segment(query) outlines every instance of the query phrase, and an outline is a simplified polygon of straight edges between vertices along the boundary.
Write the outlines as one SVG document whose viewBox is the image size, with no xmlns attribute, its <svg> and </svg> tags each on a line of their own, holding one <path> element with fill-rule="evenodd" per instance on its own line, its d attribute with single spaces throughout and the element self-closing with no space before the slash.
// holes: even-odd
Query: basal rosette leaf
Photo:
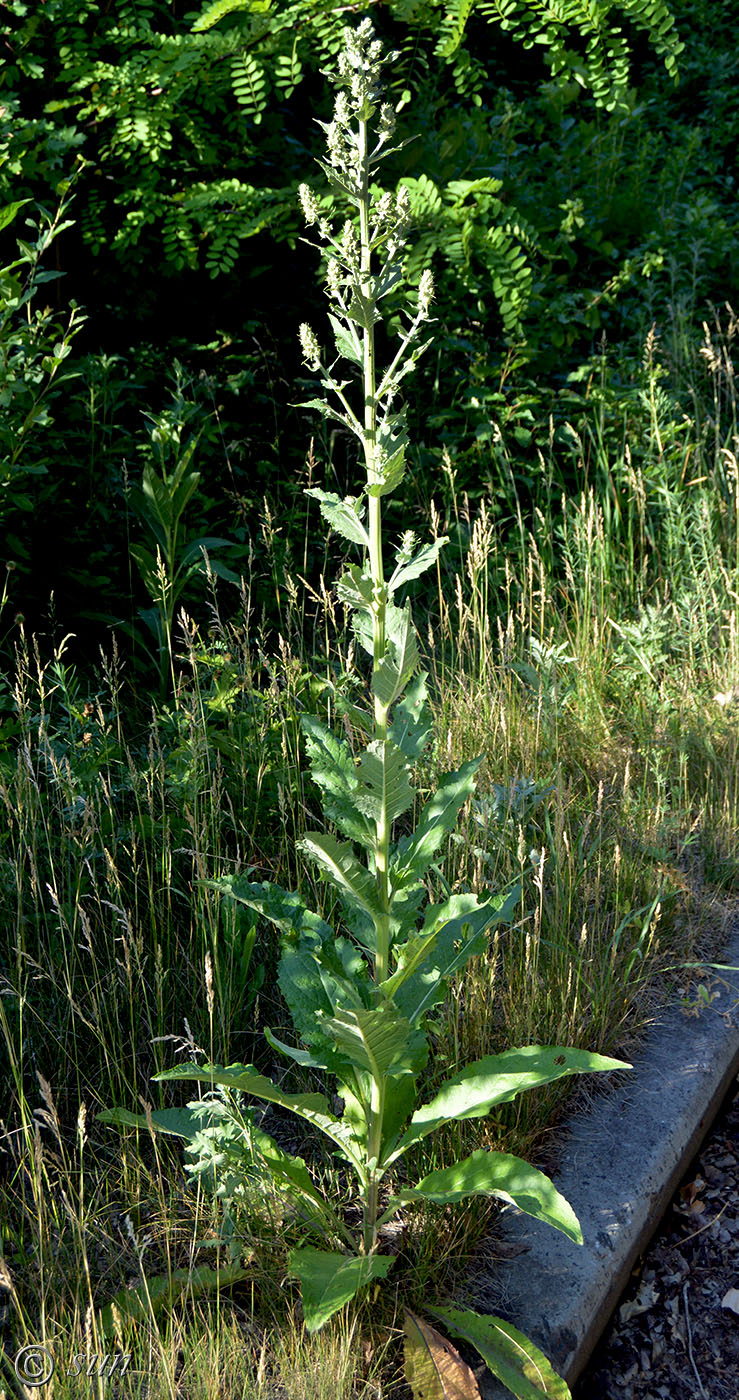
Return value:
<svg viewBox="0 0 739 1400">
<path fill-rule="evenodd" d="M 105 1337 L 117 1339 L 121 1326 L 149 1324 L 153 1313 L 157 1314 L 184 1298 L 191 1300 L 203 1295 L 216 1294 L 222 1289 L 249 1280 L 253 1275 L 251 1269 L 240 1264 L 223 1266 L 216 1269 L 204 1265 L 193 1268 L 176 1269 L 164 1276 L 147 1278 L 146 1282 L 132 1288 L 127 1287 L 121 1290 L 99 1312 L 98 1319 L 100 1330 Z M 254 1257 L 253 1253 L 248 1256 L 249 1264 Z"/>
<path fill-rule="evenodd" d="M 440 1319 L 453 1334 L 474 1346 L 492 1373 L 520 1400 L 572 1400 L 571 1393 L 564 1379 L 558 1375 L 540 1349 L 528 1338 L 511 1324 L 495 1316 L 481 1316 L 469 1310 L 427 1305 L 427 1310 Z"/>
<path fill-rule="evenodd" d="M 453 1345 L 428 1323 L 404 1308 L 404 1362 L 405 1376 L 416 1400 L 481 1400 L 481 1394 L 474 1374 Z"/>
<path fill-rule="evenodd" d="M 514 1205 L 523 1212 L 556 1228 L 577 1244 L 582 1244 L 582 1232 L 574 1211 L 545 1174 L 515 1155 L 479 1149 L 467 1157 L 446 1168 L 430 1173 L 415 1185 L 399 1191 L 389 1204 L 421 1199 L 441 1204 L 452 1204 L 473 1195 L 492 1196 Z"/>
<path fill-rule="evenodd" d="M 394 1261 L 392 1257 L 375 1254 L 368 1256 L 353 1256 L 304 1247 L 292 1251 L 289 1257 L 289 1273 L 300 1280 L 304 1319 L 307 1332 L 318 1331 L 333 1314 L 354 1297 L 358 1291 L 373 1280 L 386 1277 Z"/>
<path fill-rule="evenodd" d="M 411 1144 L 434 1132 L 443 1122 L 467 1120 L 484 1116 L 494 1105 L 511 1101 L 520 1093 L 573 1074 L 606 1072 L 632 1068 L 629 1064 L 594 1053 L 569 1047 L 528 1045 L 486 1057 L 467 1066 L 443 1085 L 433 1099 L 416 1111 L 391 1160 L 401 1156 Z"/>
</svg>

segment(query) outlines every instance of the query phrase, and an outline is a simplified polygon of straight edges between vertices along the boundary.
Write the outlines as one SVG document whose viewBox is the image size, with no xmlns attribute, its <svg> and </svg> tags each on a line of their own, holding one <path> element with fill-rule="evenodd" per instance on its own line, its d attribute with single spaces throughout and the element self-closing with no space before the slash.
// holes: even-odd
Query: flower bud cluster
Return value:
<svg viewBox="0 0 739 1400">
<path fill-rule="evenodd" d="M 317 200 L 313 191 L 303 182 L 298 189 L 298 194 L 307 225 L 312 225 L 319 222 L 319 209 Z"/>
<path fill-rule="evenodd" d="M 299 328 L 299 333 L 304 359 L 312 371 L 317 371 L 320 366 L 320 347 L 316 336 L 311 327 L 306 323 L 302 323 Z"/>
<path fill-rule="evenodd" d="M 434 296 L 434 282 L 432 272 L 427 268 L 422 274 L 419 282 L 418 299 L 418 310 L 420 318 L 425 320 L 429 317 L 430 306 Z"/>
<path fill-rule="evenodd" d="M 398 56 L 395 52 L 383 56 L 381 41 L 373 38 L 373 27 L 371 19 L 365 17 L 356 30 L 344 28 L 344 50 L 339 56 L 337 67 L 340 79 L 349 86 L 355 111 L 359 112 L 368 104 L 375 102 L 381 91 L 381 69 L 383 64 L 395 60 Z"/>
<path fill-rule="evenodd" d="M 352 270 L 359 270 L 361 254 L 360 245 L 353 224 L 347 220 L 342 233 L 340 246 L 343 259 L 347 266 Z"/>
<path fill-rule="evenodd" d="M 340 264 L 335 258 L 329 258 L 327 266 L 326 279 L 327 287 L 329 295 L 335 298 L 340 298 L 344 282 L 344 275 Z"/>
</svg>

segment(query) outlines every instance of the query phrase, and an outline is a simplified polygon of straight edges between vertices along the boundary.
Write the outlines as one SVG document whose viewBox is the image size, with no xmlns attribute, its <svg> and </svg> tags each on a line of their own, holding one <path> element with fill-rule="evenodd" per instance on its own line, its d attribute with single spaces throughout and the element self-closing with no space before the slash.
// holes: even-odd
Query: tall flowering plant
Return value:
<svg viewBox="0 0 739 1400">
<path fill-rule="evenodd" d="M 302 721 L 313 779 L 322 793 L 326 829 L 308 833 L 299 844 L 335 892 L 341 915 L 341 932 L 308 908 L 300 896 L 275 885 L 228 877 L 208 884 L 255 910 L 281 933 L 279 983 L 301 1043 L 288 1045 L 267 1029 L 265 1038 L 276 1051 L 299 1065 L 333 1075 L 343 1110 L 338 1114 L 323 1093 L 288 1094 L 250 1065 L 176 1067 L 157 1076 L 159 1080 L 201 1080 L 289 1110 L 320 1130 L 353 1175 L 362 1223 L 356 1229 L 316 1185 L 303 1160 L 289 1155 L 262 1131 L 251 1135 L 251 1147 L 282 1186 L 301 1197 L 301 1212 L 316 1241 L 291 1250 L 288 1269 L 301 1283 L 305 1326 L 313 1332 L 372 1282 L 387 1277 L 395 1258 L 383 1250 L 383 1227 L 418 1201 L 453 1203 L 475 1194 L 498 1197 L 582 1242 L 575 1213 L 544 1174 L 512 1154 L 482 1150 L 407 1185 L 398 1185 L 396 1169 L 410 1148 L 448 1122 L 479 1118 L 524 1091 L 568 1075 L 629 1067 L 577 1048 L 528 1046 L 485 1057 L 454 1074 L 428 1102 L 418 1104 L 418 1079 L 428 1058 L 427 1015 L 445 996 L 449 980 L 485 949 L 490 929 L 511 919 L 520 890 L 495 895 L 456 894 L 431 904 L 424 877 L 474 789 L 479 757 L 443 777 L 412 830 L 398 836 L 396 823 L 414 806 L 413 771 L 431 738 L 432 724 L 409 601 L 399 601 L 404 586 L 434 564 L 445 539 L 422 545 L 407 531 L 387 565 L 382 520 L 383 501 L 404 479 L 407 436 L 403 410 L 394 406 L 400 385 L 426 346 L 434 291 L 431 271 L 424 272 L 397 351 L 386 370 L 377 367 L 375 337 L 382 299 L 402 281 L 401 255 L 410 223 L 409 195 L 372 192 L 371 173 L 393 149 L 394 113 L 381 99 L 382 49 L 367 18 L 354 30 L 346 28 L 333 121 L 324 124 L 329 159 L 320 163 L 332 188 L 357 212 L 338 229 L 324 213 L 315 193 L 303 184 L 298 192 L 306 219 L 329 250 L 326 279 L 336 357 L 349 363 L 349 379 L 334 378 L 311 326 L 299 327 L 304 358 L 334 399 L 316 398 L 303 405 L 347 426 L 360 445 L 365 475 L 356 497 L 311 489 L 326 522 L 360 551 L 336 585 L 372 671 L 364 705 L 338 699 L 362 750 L 358 759 L 348 741 L 310 715 Z M 454 1333 L 474 1343 L 493 1372 L 519 1397 L 566 1396 L 569 1390 L 534 1345 L 507 1322 L 460 1309 L 428 1308 Z M 417 1397 L 479 1396 L 474 1374 L 428 1322 L 406 1313 L 406 1370 Z M 106 1116 L 131 1123 L 135 1116 L 118 1112 Z M 456 1391 L 443 1388 L 454 1370 Z M 167 1110 L 151 1119 L 164 1128 Z"/>
</svg>

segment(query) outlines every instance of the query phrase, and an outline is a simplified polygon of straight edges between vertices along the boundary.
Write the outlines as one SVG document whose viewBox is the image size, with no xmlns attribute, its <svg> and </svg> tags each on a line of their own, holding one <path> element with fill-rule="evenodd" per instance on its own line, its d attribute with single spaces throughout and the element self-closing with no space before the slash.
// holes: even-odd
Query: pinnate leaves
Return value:
<svg viewBox="0 0 739 1400">
<path fill-rule="evenodd" d="M 455 1347 L 434 1328 L 405 1308 L 404 1313 L 405 1333 L 404 1356 L 405 1374 L 416 1400 L 481 1400 L 481 1394 L 472 1370 L 463 1360 Z"/>
</svg>

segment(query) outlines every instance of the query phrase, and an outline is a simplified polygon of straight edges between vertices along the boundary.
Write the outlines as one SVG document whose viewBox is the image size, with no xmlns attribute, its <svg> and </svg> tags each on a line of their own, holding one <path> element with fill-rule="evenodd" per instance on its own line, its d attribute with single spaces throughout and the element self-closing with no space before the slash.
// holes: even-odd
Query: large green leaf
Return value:
<svg viewBox="0 0 739 1400">
<path fill-rule="evenodd" d="M 306 743 L 313 779 L 325 792 L 324 811 L 346 836 L 366 846 L 370 843 L 374 834 L 366 809 L 357 799 L 360 784 L 359 773 L 347 741 L 340 738 L 314 716 L 304 714 L 300 721 L 306 737 Z"/>
<path fill-rule="evenodd" d="M 568 1047 L 529 1045 L 484 1058 L 466 1067 L 443 1085 L 433 1099 L 414 1113 L 410 1126 L 390 1160 L 395 1160 L 413 1143 L 433 1132 L 444 1122 L 471 1119 L 484 1116 L 495 1105 L 513 1100 L 519 1093 L 576 1073 L 605 1072 L 632 1068 L 629 1064 L 593 1053 Z"/>
<path fill-rule="evenodd" d="M 487 946 L 489 931 L 496 924 L 509 921 L 520 899 L 520 886 L 505 895 L 490 899 L 481 904 L 475 894 L 454 895 L 443 904 L 426 908 L 424 928 L 399 951 L 399 967 L 383 986 L 384 992 L 394 998 L 399 1008 L 414 1025 L 442 998 L 449 979 L 463 968 L 472 957 L 481 955 Z"/>
<path fill-rule="evenodd" d="M 376 1081 L 381 1081 L 393 1066 L 401 1060 L 408 1041 L 410 1026 L 407 1020 L 394 1014 L 390 1004 L 374 1010 L 366 1009 L 358 1011 L 347 1010 L 338 1012 L 331 1020 L 326 1020 L 325 1024 L 341 1049 L 349 1056 L 353 1065 L 369 1072 Z"/>
<path fill-rule="evenodd" d="M 191 563 L 196 562 L 204 567 L 204 562 L 201 550 L 205 549 L 206 553 L 212 549 L 233 546 L 233 542 L 225 538 L 209 536 L 203 536 L 189 542 L 183 551 L 180 560 L 180 566 L 186 566 Z"/>
<path fill-rule="evenodd" d="M 153 1078 L 158 1081 L 192 1080 L 210 1085 L 221 1085 L 244 1092 L 267 1102 L 281 1106 L 312 1124 L 337 1145 L 341 1153 L 357 1169 L 360 1179 L 364 1179 L 364 1163 L 357 1150 L 350 1127 L 330 1112 L 326 1097 L 320 1093 L 292 1095 L 284 1092 L 270 1080 L 259 1074 L 252 1065 L 235 1064 L 227 1067 L 186 1065 L 160 1072 Z"/>
<path fill-rule="evenodd" d="M 374 670 L 372 681 L 373 691 L 383 706 L 390 707 L 402 692 L 419 664 L 419 658 L 416 635 L 411 616 L 410 604 L 401 609 L 388 605 L 386 611 L 387 641 L 387 652 L 384 658 Z"/>
<path fill-rule="evenodd" d="M 453 1334 L 474 1346 L 492 1373 L 520 1400 L 572 1400 L 570 1391 L 564 1379 L 558 1375 L 540 1349 L 515 1327 L 496 1316 L 481 1316 L 471 1311 L 427 1305 L 427 1310 L 442 1320 Z"/>
<path fill-rule="evenodd" d="M 383 741 L 371 741 L 365 750 L 358 772 L 362 785 L 362 791 L 353 799 L 361 812 L 376 822 L 383 814 L 388 822 L 392 822 L 412 805 L 415 793 L 408 779 L 408 765 L 401 749 L 388 739 Z"/>
<path fill-rule="evenodd" d="M 289 936 L 299 938 L 307 932 L 315 933 L 321 939 L 333 939 L 335 933 L 329 924 L 307 908 L 300 896 L 296 893 L 287 891 L 269 882 L 255 883 L 239 877 L 225 876 L 217 880 L 201 880 L 200 885 L 226 895 L 255 910 Z"/>
<path fill-rule="evenodd" d="M 316 1065 L 322 1065 L 338 1074 L 347 1067 L 346 1057 L 340 1053 L 333 1038 L 327 1032 L 324 1019 L 347 1007 L 361 1009 L 368 998 L 370 980 L 364 959 L 351 941 L 341 937 L 319 944 L 318 940 L 305 934 L 297 946 L 284 947 L 278 971 L 278 982 L 291 1014 L 292 1020 Z M 276 1047 L 299 1063 L 308 1064 L 302 1052 L 276 1042 Z"/>
<path fill-rule="evenodd" d="M 388 588 L 391 593 L 396 589 L 419 576 L 435 564 L 441 549 L 448 541 L 448 537 L 444 536 L 437 538 L 425 546 L 406 562 L 397 566 L 388 583 Z"/>
<path fill-rule="evenodd" d="M 368 613 L 372 611 L 374 586 L 371 574 L 356 564 L 349 564 L 345 573 L 338 581 L 336 585 L 337 596 L 342 603 L 351 608 Z"/>
<path fill-rule="evenodd" d="M 422 1068 L 427 1057 L 427 1045 L 423 1057 L 414 1052 L 413 1073 L 402 1074 L 387 1079 L 385 1089 L 382 1142 L 380 1160 L 382 1166 L 395 1145 L 404 1124 L 408 1121 L 417 1098 L 416 1073 Z M 410 1051 L 415 1050 L 411 1044 Z"/>
<path fill-rule="evenodd" d="M 334 493 L 328 493 L 318 488 L 307 488 L 304 493 L 318 500 L 321 513 L 334 530 L 348 540 L 369 548 L 369 537 L 365 528 L 355 507 L 355 498 L 348 497 L 343 500 Z"/>
<path fill-rule="evenodd" d="M 405 1375 L 416 1400 L 481 1400 L 481 1394 L 474 1374 L 455 1347 L 434 1328 L 408 1310 L 404 1308 L 404 1359 Z"/>
<path fill-rule="evenodd" d="M 395 490 L 405 475 L 405 451 L 409 441 L 405 420 L 404 409 L 396 413 L 387 412 L 377 428 L 376 439 L 376 454 L 368 473 L 367 495 L 377 497 L 388 494 Z M 381 319 L 378 314 L 375 319 Z"/>
<path fill-rule="evenodd" d="M 362 345 L 353 324 L 343 325 L 341 321 L 329 312 L 329 320 L 333 329 L 338 354 L 359 365 L 363 364 L 363 354 Z"/>
<path fill-rule="evenodd" d="M 429 705 L 425 672 L 420 672 L 411 681 L 404 696 L 398 700 L 393 713 L 392 723 L 389 730 L 389 737 L 401 750 L 409 762 L 417 762 L 432 735 L 433 727 Z"/>
<path fill-rule="evenodd" d="M 582 1233 L 578 1220 L 569 1204 L 546 1175 L 530 1164 L 511 1154 L 480 1149 L 451 1166 L 428 1174 L 412 1188 L 402 1189 L 394 1199 L 403 1202 L 420 1198 L 442 1204 L 453 1203 L 471 1195 L 482 1195 L 496 1197 L 516 1206 L 525 1213 L 557 1228 L 578 1244 L 582 1244 Z"/>
<path fill-rule="evenodd" d="M 280 961 L 278 972 L 278 982 L 289 1009 L 293 1023 L 308 1050 L 310 1059 L 316 1064 L 338 1072 L 343 1061 L 330 1037 L 323 1031 L 321 1016 L 331 1016 L 340 997 L 335 993 L 333 997 L 320 973 L 315 951 L 301 944 L 295 948 L 286 948 Z M 289 1052 L 287 1046 L 275 1043 L 276 1047 L 299 1063 L 309 1063 L 303 1057 L 305 1053 L 297 1050 Z"/>
<path fill-rule="evenodd" d="M 394 1262 L 393 1258 L 376 1254 L 365 1256 L 354 1256 L 317 1250 L 311 1246 L 292 1250 L 289 1259 L 289 1273 L 300 1280 L 304 1318 L 307 1331 L 312 1332 L 317 1330 L 364 1286 L 376 1278 L 384 1278 Z"/>
<path fill-rule="evenodd" d="M 28 199 L 17 200 L 0 208 L 0 231 L 9 225 L 13 220 L 18 212 L 25 204 L 30 203 Z"/>
<path fill-rule="evenodd" d="M 164 1134 L 176 1136 L 191 1141 L 207 1124 L 207 1117 L 203 1116 L 202 1112 L 188 1107 L 152 1110 L 150 1117 L 153 1129 Z M 104 1123 L 119 1126 L 133 1126 L 147 1131 L 149 1121 L 146 1115 L 133 1113 L 120 1107 L 108 1110 L 104 1110 L 97 1114 L 97 1119 Z"/>
<path fill-rule="evenodd" d="M 454 827 L 460 809 L 475 790 L 474 777 L 482 761 L 480 756 L 465 763 L 458 770 L 444 777 L 434 794 L 424 806 L 414 832 L 399 842 L 393 864 L 404 878 L 422 876 L 447 834 Z"/>
<path fill-rule="evenodd" d="M 380 916 L 382 912 L 379 905 L 377 887 L 374 877 L 360 864 L 348 843 L 340 843 L 330 834 L 309 832 L 297 843 L 298 847 L 314 858 L 338 889 L 372 916 Z"/>
</svg>

